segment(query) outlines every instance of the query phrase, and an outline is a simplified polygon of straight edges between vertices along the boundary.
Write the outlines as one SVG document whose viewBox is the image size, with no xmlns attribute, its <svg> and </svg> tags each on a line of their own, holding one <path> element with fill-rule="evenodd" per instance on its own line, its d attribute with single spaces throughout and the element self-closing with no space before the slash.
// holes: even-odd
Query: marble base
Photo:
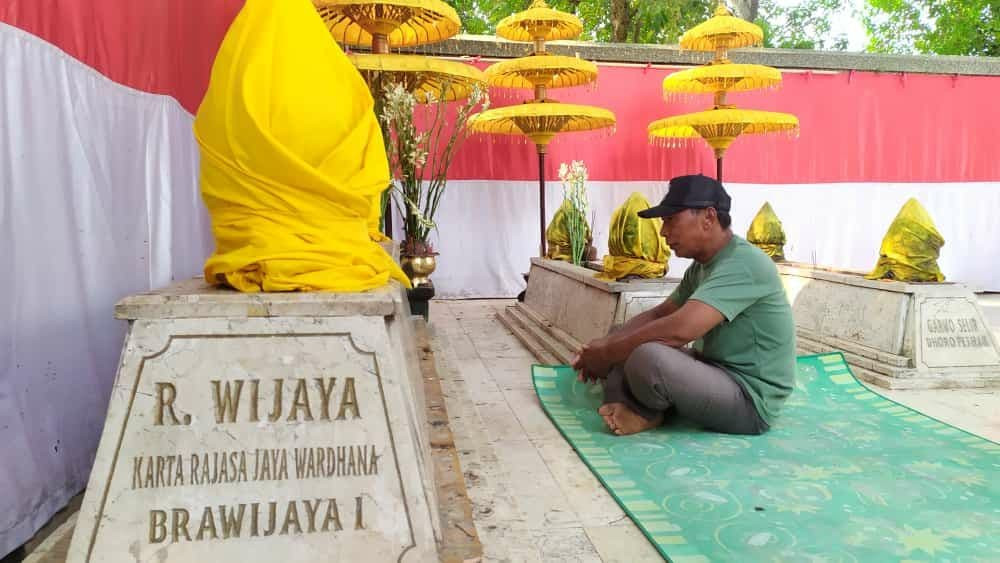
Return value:
<svg viewBox="0 0 1000 563">
<path fill-rule="evenodd" d="M 844 353 L 856 375 L 863 380 L 891 389 L 913 389 L 999 386 L 1000 382 L 1000 350 L 972 291 L 960 283 L 911 283 L 864 279 L 863 273 L 833 270 L 792 263 L 781 263 L 778 267 L 792 306 L 796 324 L 798 347 L 802 353 L 816 353 L 838 350 Z"/>
<path fill-rule="evenodd" d="M 679 279 L 667 278 L 610 282 L 596 279 L 597 271 L 565 262 L 533 257 L 524 301 L 500 314 L 499 319 L 544 363 L 567 363 L 581 344 L 606 335 L 611 328 L 661 303 L 679 283 Z"/>
<path fill-rule="evenodd" d="M 891 389 L 968 388 L 1000 386 L 1000 350 L 972 291 L 964 285 L 952 283 L 908 283 L 864 279 L 864 273 L 841 271 L 785 262 L 777 265 L 796 319 L 798 352 L 805 354 L 841 350 L 860 379 Z M 606 282 L 596 279 L 594 270 L 563 262 L 534 258 L 524 301 L 499 314 L 499 319 L 544 363 L 567 363 L 581 344 L 606 334 L 609 329 L 662 302 L 673 291 L 679 280 L 667 278 L 626 282 Z"/>
<path fill-rule="evenodd" d="M 379 243 L 385 251 L 385 252 L 391 256 L 394 261 L 398 264 L 400 263 L 400 245 L 398 241 L 392 240 L 387 240 Z"/>
<path fill-rule="evenodd" d="M 199 279 L 123 300 L 116 308 L 117 316 L 130 322 L 104 430 L 69 553 L 69 562 L 196 561 L 427 561 L 437 559 L 435 540 L 440 535 L 421 380 L 409 312 L 402 288 L 394 284 L 370 292 L 345 294 L 323 293 L 245 294 L 207 286 Z"/>
</svg>

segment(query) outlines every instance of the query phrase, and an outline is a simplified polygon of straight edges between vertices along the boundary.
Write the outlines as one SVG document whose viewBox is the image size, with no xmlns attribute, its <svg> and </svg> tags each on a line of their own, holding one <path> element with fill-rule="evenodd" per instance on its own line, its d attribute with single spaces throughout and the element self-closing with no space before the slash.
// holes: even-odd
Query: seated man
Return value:
<svg viewBox="0 0 1000 563">
<path fill-rule="evenodd" d="M 610 335 L 584 345 L 572 363 L 584 381 L 604 381 L 604 403 L 599 411 L 615 435 L 632 434 L 658 426 L 670 409 L 712 431 L 739 434 L 761 434 L 768 429 L 793 387 L 795 372 L 794 325 L 791 310 L 773 261 L 763 252 L 730 230 L 730 198 L 719 181 L 700 175 L 674 177 L 661 204 L 637 213 L 643 218 L 663 217 L 662 235 L 677 256 L 694 259 L 677 288 L 663 303 L 637 316 Z M 693 341 L 693 349 L 684 348 Z"/>
</svg>

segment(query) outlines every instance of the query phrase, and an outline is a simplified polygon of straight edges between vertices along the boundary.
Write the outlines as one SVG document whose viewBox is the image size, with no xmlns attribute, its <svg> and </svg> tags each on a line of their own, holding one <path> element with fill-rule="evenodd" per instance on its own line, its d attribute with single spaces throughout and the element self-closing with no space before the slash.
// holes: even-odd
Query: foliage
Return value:
<svg viewBox="0 0 1000 563">
<path fill-rule="evenodd" d="M 765 46 L 781 48 L 826 49 L 846 49 L 848 39 L 842 35 L 831 36 L 832 22 L 852 8 L 855 1 L 863 6 L 859 15 L 867 27 L 870 40 L 868 50 L 875 52 L 1000 56 L 1000 0 L 803 0 L 794 4 L 777 0 L 728 0 L 737 16 L 754 21 L 765 30 Z M 674 44 L 684 31 L 708 19 L 717 4 L 716 0 L 549 0 L 551 7 L 578 15 L 584 24 L 583 41 Z M 475 34 L 493 34 L 500 19 L 528 7 L 530 0 L 454 0 L 453 4 L 461 16 L 465 32 Z"/>
<path fill-rule="evenodd" d="M 548 0 L 551 7 L 579 16 L 583 23 L 585 31 L 580 39 L 604 42 L 663 43 L 675 43 L 683 31 L 707 19 L 716 4 L 715 0 Z M 530 0 L 454 0 L 453 5 L 461 16 L 465 33 L 478 34 L 490 34 L 495 33 L 496 25 L 502 18 L 524 9 L 530 4 Z"/>
<path fill-rule="evenodd" d="M 848 7 L 846 0 L 804 0 L 793 6 L 780 5 L 774 0 L 761 0 L 758 17 L 755 23 L 764 30 L 764 47 L 795 49 L 842 50 L 847 48 L 848 41 L 845 35 L 831 36 L 831 18 Z"/>
<path fill-rule="evenodd" d="M 868 0 L 862 16 L 869 33 L 869 51 L 892 53 L 910 53 L 914 52 L 954 55 L 1000 56 L 1000 0 Z"/>
<path fill-rule="evenodd" d="M 589 211 L 589 196 L 587 188 L 588 172 L 583 162 L 574 160 L 569 165 L 562 163 L 559 169 L 559 176 L 562 182 L 564 200 L 568 202 L 571 209 L 565 215 L 566 225 L 569 237 L 572 263 L 579 266 L 582 262 L 589 243 L 588 236 L 590 229 L 586 222 L 586 218 Z"/>
<path fill-rule="evenodd" d="M 417 105 L 414 95 L 398 84 L 387 84 L 384 90 L 380 118 L 387 131 L 387 151 L 395 179 L 393 198 L 403 220 L 404 240 L 401 252 L 410 255 L 421 255 L 433 252 L 428 240 L 431 230 L 436 228 L 434 217 L 447 183 L 447 172 L 455 152 L 467 136 L 466 122 L 480 105 L 483 111 L 490 105 L 487 92 L 476 85 L 469 97 L 457 106 L 454 111 L 449 111 L 450 102 L 430 96 L 427 104 Z M 415 117 L 417 112 L 421 112 L 419 128 Z"/>
</svg>

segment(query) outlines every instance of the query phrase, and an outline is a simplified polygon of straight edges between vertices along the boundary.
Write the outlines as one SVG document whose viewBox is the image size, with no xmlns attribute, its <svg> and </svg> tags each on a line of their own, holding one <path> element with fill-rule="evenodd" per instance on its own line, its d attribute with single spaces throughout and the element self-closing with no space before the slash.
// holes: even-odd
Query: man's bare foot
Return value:
<svg viewBox="0 0 1000 563">
<path fill-rule="evenodd" d="M 653 419 L 646 419 L 635 412 L 623 403 L 613 403 L 602 406 L 599 410 L 612 432 L 618 435 L 626 435 L 635 434 L 650 429 L 654 428 L 662 424 L 664 417 L 662 413 L 658 413 Z M 600 411 L 606 409 L 607 415 Z"/>
<path fill-rule="evenodd" d="M 612 417 L 613 413 L 618 406 L 625 406 L 621 403 L 608 403 L 603 405 L 598 409 L 598 413 L 602 416 L 607 426 L 614 432 L 614 428 L 612 425 Z"/>
</svg>

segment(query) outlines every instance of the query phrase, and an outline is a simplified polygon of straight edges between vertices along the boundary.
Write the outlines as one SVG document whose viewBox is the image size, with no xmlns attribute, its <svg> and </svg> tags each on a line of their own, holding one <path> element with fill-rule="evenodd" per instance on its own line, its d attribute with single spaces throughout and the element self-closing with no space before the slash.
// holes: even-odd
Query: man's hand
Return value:
<svg viewBox="0 0 1000 563">
<path fill-rule="evenodd" d="M 607 356 L 607 340 L 602 338 L 593 341 L 583 346 L 574 359 L 571 366 L 578 371 L 578 378 L 582 381 L 588 382 L 606 378 L 611 368 L 612 363 Z"/>
</svg>

